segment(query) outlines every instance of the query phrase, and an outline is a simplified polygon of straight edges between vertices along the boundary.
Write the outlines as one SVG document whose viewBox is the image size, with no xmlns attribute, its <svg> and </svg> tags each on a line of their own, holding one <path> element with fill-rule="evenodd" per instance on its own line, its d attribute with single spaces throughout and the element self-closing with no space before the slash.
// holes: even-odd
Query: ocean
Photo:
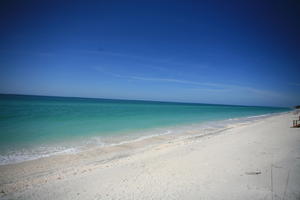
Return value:
<svg viewBox="0 0 300 200">
<path fill-rule="evenodd" d="M 185 103 L 160 102 L 148 101 L 102 99 L 63 97 L 33 96 L 27 95 L 8 95 L 0 94 L 0 164 L 6 164 L 20 162 L 57 154 L 68 153 L 73 153 L 91 147 L 106 146 L 157 135 L 170 134 L 176 134 L 188 131 L 202 130 L 222 128 L 231 123 L 240 123 L 282 112 L 290 111 L 290 108 L 274 107 L 242 106 Z"/>
</svg>

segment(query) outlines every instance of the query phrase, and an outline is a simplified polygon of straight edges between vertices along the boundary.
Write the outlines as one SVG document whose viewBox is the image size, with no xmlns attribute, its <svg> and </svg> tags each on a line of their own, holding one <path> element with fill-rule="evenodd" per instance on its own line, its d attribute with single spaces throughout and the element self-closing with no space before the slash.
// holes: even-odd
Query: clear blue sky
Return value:
<svg viewBox="0 0 300 200">
<path fill-rule="evenodd" d="M 300 1 L 253 1 L 137 1 L 10 1 L 3 0 L 0 4 L 0 93 L 49 95 L 152 100 L 228 104 L 289 106 L 300 103 Z"/>
</svg>

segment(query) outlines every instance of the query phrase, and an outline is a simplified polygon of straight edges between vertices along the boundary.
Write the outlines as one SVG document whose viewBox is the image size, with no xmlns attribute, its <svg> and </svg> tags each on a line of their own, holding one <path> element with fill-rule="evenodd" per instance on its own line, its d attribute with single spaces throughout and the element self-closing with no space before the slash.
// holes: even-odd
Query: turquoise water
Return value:
<svg viewBox="0 0 300 200">
<path fill-rule="evenodd" d="M 55 97 L 16 95 L 0 95 L 0 148 L 1 154 L 0 161 L 8 162 L 9 156 L 18 155 L 18 160 L 21 157 L 30 157 L 29 152 L 37 151 L 35 153 L 44 151 L 46 147 L 50 149 L 55 147 L 55 151 L 63 149 L 62 145 L 76 141 L 86 141 L 97 138 L 97 141 L 108 141 L 107 138 L 128 137 L 131 133 L 137 137 L 150 130 L 169 130 L 169 127 L 183 125 L 208 122 L 212 120 L 220 120 L 289 111 L 289 108 L 236 106 L 201 104 L 172 103 L 162 102 L 119 100 L 77 98 Z"/>
</svg>

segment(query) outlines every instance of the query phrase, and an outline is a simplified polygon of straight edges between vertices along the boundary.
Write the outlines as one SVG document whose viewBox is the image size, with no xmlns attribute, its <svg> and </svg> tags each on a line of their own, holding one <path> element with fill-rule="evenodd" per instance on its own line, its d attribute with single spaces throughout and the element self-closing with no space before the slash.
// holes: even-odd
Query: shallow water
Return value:
<svg viewBox="0 0 300 200">
<path fill-rule="evenodd" d="M 163 134 L 175 134 L 185 132 L 198 131 L 202 129 L 224 127 L 224 124 L 232 123 L 232 119 L 249 120 L 254 116 L 283 112 L 291 110 L 288 108 L 264 107 L 234 106 L 226 105 L 198 104 L 176 103 L 143 101 L 98 99 L 56 97 L 14 95 L 0 95 L 0 164 L 23 161 L 59 153 L 70 153 L 89 146 L 110 145 L 132 140 Z M 218 123 L 212 123 L 212 121 L 218 121 Z"/>
</svg>

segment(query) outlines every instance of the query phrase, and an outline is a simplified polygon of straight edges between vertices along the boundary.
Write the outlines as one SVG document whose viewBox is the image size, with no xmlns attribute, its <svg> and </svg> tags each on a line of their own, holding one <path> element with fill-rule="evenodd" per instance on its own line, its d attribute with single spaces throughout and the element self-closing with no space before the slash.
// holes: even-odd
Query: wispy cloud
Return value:
<svg viewBox="0 0 300 200">
<path fill-rule="evenodd" d="M 289 83 L 289 85 L 298 86 L 300 86 L 300 83 Z"/>
<path fill-rule="evenodd" d="M 279 106 L 286 106 L 288 101 L 292 105 L 291 95 L 287 92 L 280 92 L 275 90 L 271 90 L 263 88 L 258 88 L 251 86 L 239 84 L 234 84 L 215 82 L 195 81 L 195 80 L 172 78 L 174 77 L 156 76 L 149 76 L 132 74 L 118 73 L 112 72 L 104 67 L 95 67 L 94 69 L 98 71 L 104 75 L 111 76 L 119 79 L 123 79 L 127 81 L 136 81 L 137 84 L 144 84 L 141 82 L 147 82 L 160 83 L 160 86 L 163 86 L 169 83 L 167 87 L 171 86 L 174 90 L 178 85 L 178 92 L 182 93 L 182 99 L 179 101 L 189 101 L 188 97 L 196 99 L 201 102 L 208 102 L 212 99 L 219 103 L 225 102 L 227 101 L 232 104 L 246 104 L 252 105 L 251 101 L 263 102 L 262 104 L 268 105 Z M 180 85 L 184 85 L 184 87 L 179 87 Z"/>
<path fill-rule="evenodd" d="M 166 78 L 156 78 L 148 77 L 132 76 L 127 76 L 127 78 L 138 80 L 147 81 L 165 82 L 169 82 L 185 84 L 203 85 L 204 85 L 204 83 L 192 81 L 178 79 Z"/>
<path fill-rule="evenodd" d="M 147 63 L 147 65 L 153 68 L 159 69 L 162 70 L 170 70 L 170 68 L 166 68 L 161 66 L 157 66 L 158 65 L 169 65 L 185 67 L 188 65 L 189 66 L 195 66 L 195 67 L 204 69 L 208 67 L 208 66 L 201 64 L 194 64 L 177 61 L 173 61 L 175 60 L 171 58 L 155 58 L 133 54 L 123 53 L 106 50 L 101 48 L 102 49 L 96 50 L 79 50 L 80 52 L 88 54 L 103 55 L 116 57 L 129 59 L 138 60 Z M 156 65 L 156 66 L 152 66 L 148 63 L 152 63 Z"/>
<path fill-rule="evenodd" d="M 119 78 L 123 78 L 135 80 L 145 81 L 158 82 L 173 83 L 184 84 L 201 86 L 201 88 L 194 88 L 197 89 L 211 91 L 237 91 L 237 90 L 241 91 L 245 91 L 249 92 L 253 94 L 256 94 L 260 96 L 265 96 L 277 98 L 285 98 L 285 96 L 280 93 L 274 91 L 262 89 L 253 88 L 253 87 L 239 85 L 229 84 L 218 83 L 202 82 L 193 81 L 180 79 L 166 78 L 142 77 L 144 76 L 126 76 L 118 74 L 111 74 L 114 76 Z"/>
<path fill-rule="evenodd" d="M 279 101 L 283 101 L 288 100 L 288 95 L 281 93 L 276 91 L 258 88 L 237 84 L 232 84 L 212 82 L 205 82 L 182 79 L 159 77 L 140 76 L 136 75 L 127 75 L 116 73 L 109 72 L 103 68 L 96 68 L 95 69 L 102 73 L 118 78 L 123 79 L 139 81 L 155 82 L 166 83 L 172 83 L 193 86 L 189 88 L 185 87 L 185 90 L 188 90 L 192 92 L 207 92 L 218 95 L 223 94 L 243 94 L 247 96 L 248 94 L 254 96 L 264 99 L 276 99 Z"/>
<path fill-rule="evenodd" d="M 112 76 L 120 78 L 123 78 L 135 80 L 147 81 L 156 82 L 164 82 L 184 84 L 194 85 L 203 86 L 221 87 L 222 87 L 226 86 L 222 84 L 217 84 L 204 82 L 200 82 L 187 80 L 180 79 L 168 78 L 157 78 L 153 77 L 135 76 L 128 76 L 114 73 L 110 73 Z"/>
</svg>

